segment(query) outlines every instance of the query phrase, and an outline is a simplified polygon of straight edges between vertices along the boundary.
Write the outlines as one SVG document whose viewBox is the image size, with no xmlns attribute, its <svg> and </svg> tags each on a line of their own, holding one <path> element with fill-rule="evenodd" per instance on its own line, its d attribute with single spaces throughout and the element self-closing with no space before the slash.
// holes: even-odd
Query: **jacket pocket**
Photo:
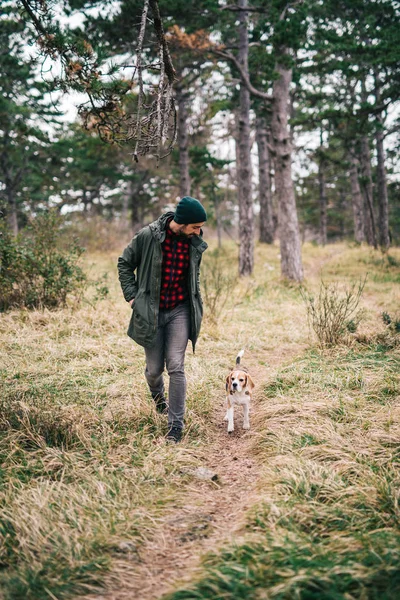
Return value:
<svg viewBox="0 0 400 600">
<path fill-rule="evenodd" d="M 139 314 L 143 317 L 145 316 L 145 312 L 146 296 L 143 291 L 144 290 L 139 290 L 135 298 L 132 308 L 135 314 Z"/>
</svg>

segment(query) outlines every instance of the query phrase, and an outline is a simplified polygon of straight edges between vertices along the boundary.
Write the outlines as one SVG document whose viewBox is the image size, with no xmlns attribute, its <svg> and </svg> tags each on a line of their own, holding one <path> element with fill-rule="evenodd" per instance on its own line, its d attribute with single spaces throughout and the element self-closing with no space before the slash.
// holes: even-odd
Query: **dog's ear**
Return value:
<svg viewBox="0 0 400 600">
<path fill-rule="evenodd" d="M 248 373 L 246 376 L 247 380 L 246 385 L 246 388 L 248 384 L 250 388 L 252 390 L 255 386 L 255 385 L 250 375 Z"/>
<path fill-rule="evenodd" d="M 229 374 L 226 378 L 226 391 L 228 391 L 229 386 L 231 378 L 231 374 Z"/>
</svg>

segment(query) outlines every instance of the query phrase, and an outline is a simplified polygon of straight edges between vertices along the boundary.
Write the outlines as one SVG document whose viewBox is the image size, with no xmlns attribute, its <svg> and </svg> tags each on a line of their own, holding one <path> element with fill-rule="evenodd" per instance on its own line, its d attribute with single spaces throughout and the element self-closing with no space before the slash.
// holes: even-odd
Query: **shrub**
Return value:
<svg viewBox="0 0 400 600">
<path fill-rule="evenodd" d="M 338 344 L 345 336 L 349 332 L 354 333 L 357 329 L 359 323 L 361 319 L 361 315 L 360 311 L 356 312 L 367 279 L 365 278 L 357 283 L 354 283 L 341 291 L 336 283 L 330 284 L 321 281 L 317 299 L 303 288 L 301 290 L 301 295 L 305 303 L 310 327 L 313 329 L 321 346 L 332 346 Z"/>
<path fill-rule="evenodd" d="M 381 313 L 382 320 L 386 327 L 384 331 L 378 333 L 372 338 L 368 339 L 367 342 L 372 345 L 376 344 L 376 348 L 383 352 L 396 348 L 400 345 L 400 314 L 396 313 L 391 315 L 386 311 Z"/>
<path fill-rule="evenodd" d="M 74 240 L 67 245 L 63 244 L 62 217 L 53 212 L 49 212 L 35 218 L 28 227 L 23 237 L 14 238 L 4 227 L 0 227 L 0 312 L 15 307 L 37 308 L 44 307 L 52 308 L 65 305 L 67 297 L 70 293 L 80 294 L 83 290 L 87 283 L 87 279 L 78 262 L 84 251 Z"/>
<path fill-rule="evenodd" d="M 393 317 L 386 312 L 382 312 L 382 319 L 384 323 L 388 328 L 389 329 L 395 333 L 400 333 L 400 316 L 398 315 L 394 315 Z"/>
<path fill-rule="evenodd" d="M 225 306 L 233 291 L 237 282 L 237 274 L 227 274 L 227 269 L 218 252 L 213 252 L 208 255 L 201 268 L 201 273 L 202 295 L 207 312 L 212 321 L 217 322 L 223 313 Z"/>
</svg>

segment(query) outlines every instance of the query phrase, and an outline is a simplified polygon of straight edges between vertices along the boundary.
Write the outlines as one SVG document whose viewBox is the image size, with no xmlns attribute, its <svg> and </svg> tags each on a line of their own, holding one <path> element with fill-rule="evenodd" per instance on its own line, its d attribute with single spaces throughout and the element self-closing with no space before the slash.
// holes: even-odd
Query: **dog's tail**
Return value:
<svg viewBox="0 0 400 600">
<path fill-rule="evenodd" d="M 237 354 L 236 361 L 236 365 L 239 365 L 240 363 L 241 358 L 244 354 L 244 349 L 243 349 Z"/>
</svg>

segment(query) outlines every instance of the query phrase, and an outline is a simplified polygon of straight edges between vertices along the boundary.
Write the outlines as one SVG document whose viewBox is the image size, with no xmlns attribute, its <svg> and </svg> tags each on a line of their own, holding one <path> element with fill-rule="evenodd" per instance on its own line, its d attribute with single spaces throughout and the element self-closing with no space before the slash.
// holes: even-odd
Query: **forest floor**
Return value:
<svg viewBox="0 0 400 600">
<path fill-rule="evenodd" d="M 88 600 L 224 598 L 316 597 L 396 597 L 400 588 L 399 562 L 400 514 L 398 490 L 400 369 L 399 336 L 382 322 L 382 312 L 398 317 L 400 291 L 400 252 L 393 249 L 389 259 L 369 249 L 338 244 L 320 248 L 306 244 L 303 253 L 307 289 L 318 293 L 320 281 L 337 282 L 341 290 L 368 274 L 360 305 L 364 315 L 358 328 L 334 348 L 320 349 L 309 331 L 304 303 L 298 286 L 280 281 L 278 246 L 256 248 L 255 276 L 238 282 L 234 270 L 236 250 L 232 243 L 219 252 L 211 246 L 203 262 L 205 318 L 195 356 L 188 347 L 186 363 L 188 394 L 185 435 L 180 445 L 165 443 L 166 420 L 155 413 L 145 385 L 143 352 L 124 335 L 130 314 L 120 292 L 115 270 L 116 255 L 92 254 L 85 265 L 91 272 L 108 273 L 109 297 L 99 302 L 89 297 L 79 306 L 53 311 L 12 311 L 0 316 L 1 370 L 0 479 L 1 597 L 5 599 L 84 598 Z M 250 431 L 242 430 L 240 412 L 236 409 L 234 434 L 227 434 L 224 418 L 225 379 L 240 348 L 245 348 L 244 362 L 255 381 Z M 205 466 L 217 475 L 216 481 L 197 479 L 196 468 Z"/>
</svg>

